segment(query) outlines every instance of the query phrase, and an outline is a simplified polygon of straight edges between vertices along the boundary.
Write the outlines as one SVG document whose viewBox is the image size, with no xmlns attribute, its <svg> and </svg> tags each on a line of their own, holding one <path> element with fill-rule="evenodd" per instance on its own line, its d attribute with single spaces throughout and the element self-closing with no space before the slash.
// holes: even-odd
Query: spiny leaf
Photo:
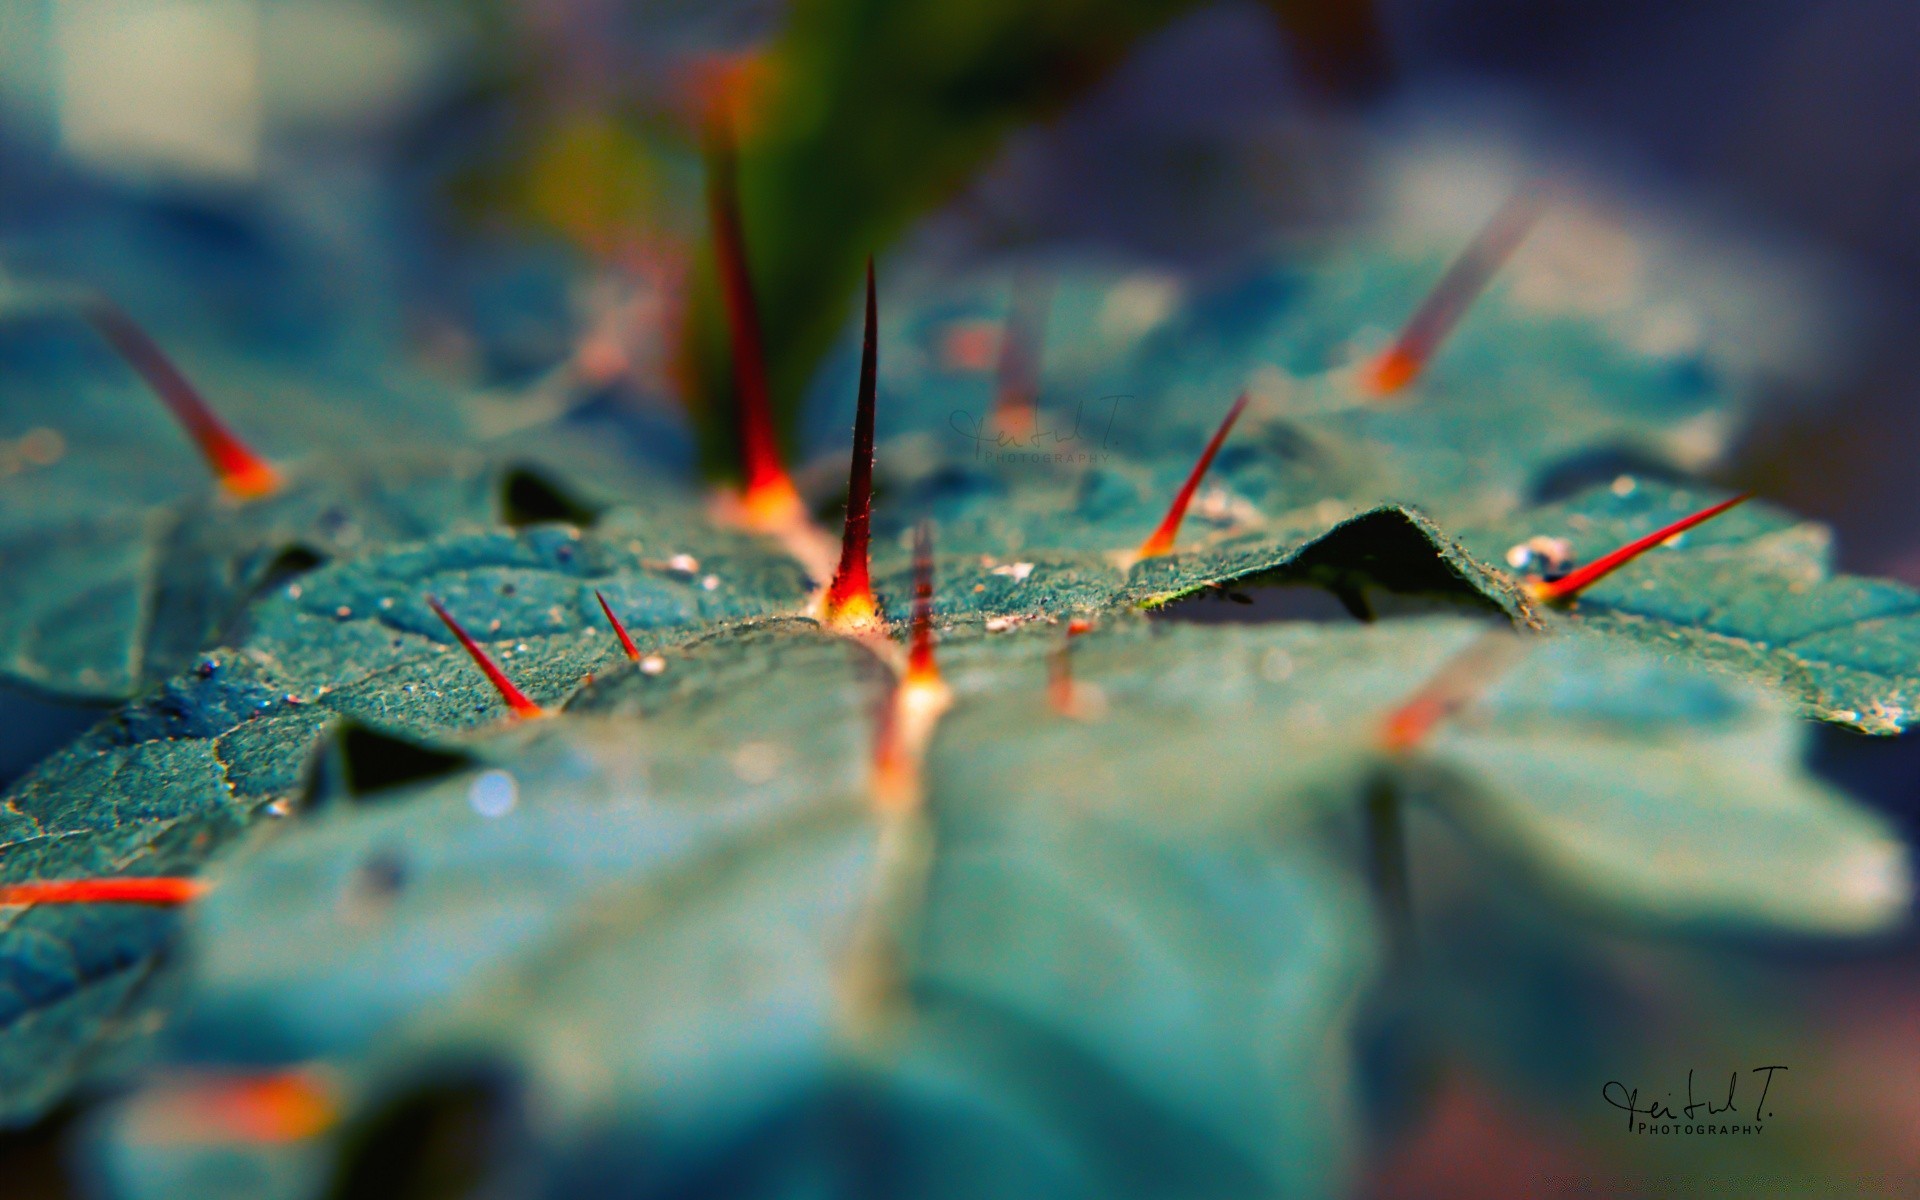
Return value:
<svg viewBox="0 0 1920 1200">
<path fill-rule="evenodd" d="M 1578 609 L 1550 619 L 1550 624 L 1580 625 L 1714 665 L 1783 689 L 1814 716 L 1873 733 L 1895 733 L 1909 726 L 1920 697 L 1920 594 L 1897 582 L 1833 573 L 1830 531 L 1760 503 L 1750 503 L 1686 534 L 1681 544 L 1652 549 L 1631 566 L 1583 591 Z M 1462 539 L 1489 562 L 1521 557 L 1530 538 L 1565 538 L 1577 560 L 1611 550 L 1698 509 L 1711 497 L 1659 482 L 1630 478 L 1518 516 L 1498 527 L 1473 533 Z"/>
<path fill-rule="evenodd" d="M 569 489 L 605 496 L 611 472 L 605 452 L 557 433 L 521 433 L 504 446 L 488 447 L 460 422 L 463 404 L 448 393 L 418 384 L 328 388 L 325 374 L 214 359 L 224 407 L 296 450 L 277 457 L 276 487 L 241 506 L 211 491 L 188 455 L 155 452 L 169 443 L 154 400 L 91 338 L 75 339 L 75 320 L 40 317 L 5 328 L 6 339 L 51 341 L 55 347 L 33 369 L 9 374 L 10 414 L 61 433 L 63 453 L 43 468 L 0 481 L 0 676 L 42 690 L 94 699 L 119 698 L 186 666 L 196 652 L 228 639 L 255 591 L 317 564 L 448 531 L 486 527 L 510 518 L 510 487 L 551 458 L 565 462 Z M 170 388 L 191 388 L 170 365 Z"/>
<path fill-rule="evenodd" d="M 861 797 L 870 670 L 864 654 L 797 621 L 692 644 L 670 677 L 619 672 L 578 694 L 569 720 L 499 730 L 474 744 L 488 765 L 380 807 L 345 809 L 229 863 L 195 923 L 193 1000 L 177 1046 L 183 1062 L 335 1060 L 378 1105 L 432 1084 L 450 1052 L 507 1065 L 558 1124 L 535 1131 L 519 1162 L 549 1179 L 719 1186 L 731 1161 L 837 1162 L 841 1133 L 783 1141 L 775 1115 L 843 1103 L 853 1079 L 868 1118 L 930 1147 L 963 1128 L 1010 1162 L 1039 1136 L 1115 1195 L 1212 1188 L 1321 1192 L 1337 1183 L 1310 1145 L 1345 1132 L 1293 1089 L 1330 1071 L 1350 988 L 1370 956 L 1352 920 L 1354 876 L 1310 830 L 1353 807 L 1383 768 L 1460 819 L 1480 842 L 1588 901 L 1663 919 L 1851 931 L 1900 912 L 1908 885 L 1898 844 L 1883 827 L 1800 772 L 1787 718 L 1749 690 L 1575 633 L 1542 641 L 1524 665 L 1409 754 L 1379 747 L 1378 720 L 1481 630 L 1471 621 L 1398 621 L 1365 628 L 1152 626 L 1107 621 L 1081 640 L 1081 671 L 1109 700 L 1097 721 L 1062 721 L 1045 706 L 1044 661 L 1054 639 L 951 629 L 943 651 L 957 703 L 930 756 L 930 874 L 901 962 L 911 1001 L 877 1044 L 842 1023 L 847 948 L 868 904 L 882 830 Z M 1297 1005 L 1260 1057 L 1243 1053 L 1277 986 Z M 585 1037 L 604 1088 L 582 1089 L 573 1038 Z M 927 1154 L 912 1154 L 895 1182 L 925 1191 Z M 1664 783 L 1635 763 L 1625 746 L 1654 746 Z M 1116 1175 L 1112 1145 L 1152 1147 Z M 622 1153 L 640 1122 L 648 1130 L 646 1162 Z M 774 675 L 794 685 L 771 694 L 740 685 Z M 513 804 L 481 803 L 506 780 Z M 960 1115 L 1018 1113 L 977 1127 Z M 1670 768 L 1706 760 L 1726 773 Z M 1097 946 L 1098 972 L 1076 955 Z"/>
<path fill-rule="evenodd" d="M 805 598 L 798 572 L 741 535 L 703 530 L 697 518 L 615 511 L 590 535 L 555 527 L 437 539 L 315 569 L 258 604 L 241 647 L 208 655 L 191 674 L 169 681 L 30 773 L 7 792 L 0 814 L 0 885 L 193 873 L 262 810 L 284 812 L 299 799 L 313 749 L 341 717 L 419 738 L 441 738 L 498 718 L 501 700 L 467 662 L 449 655 L 450 636 L 422 597 L 430 589 L 461 605 L 480 600 L 502 615 L 477 635 L 508 660 L 534 698 L 562 699 L 613 655 L 594 594 L 606 594 L 642 624 L 639 635 L 652 650 L 773 607 L 760 590 L 786 591 L 779 604 L 798 610 Z M 88 1047 L 114 1030 L 95 1007 L 134 1003 L 171 929 L 170 920 L 123 905 L 66 905 L 0 912 L 0 1043 L 1 1121 L 28 1117 L 61 1095 L 89 1059 Z M 644 553 L 658 544 L 663 560 Z"/>
</svg>

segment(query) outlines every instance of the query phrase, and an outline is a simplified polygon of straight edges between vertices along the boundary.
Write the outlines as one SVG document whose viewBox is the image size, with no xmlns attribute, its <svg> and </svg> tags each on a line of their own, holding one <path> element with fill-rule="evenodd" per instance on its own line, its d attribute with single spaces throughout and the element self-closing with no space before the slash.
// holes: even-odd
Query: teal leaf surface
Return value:
<svg viewBox="0 0 1920 1200">
<path fill-rule="evenodd" d="M 1696 662 L 1710 663 L 1779 688 L 1795 698 L 1809 715 L 1875 734 L 1897 733 L 1911 724 L 1920 684 L 1920 594 L 1900 583 L 1835 572 L 1830 530 L 1763 504 L 1749 503 L 1683 535 L 1584 592 L 1576 608 L 1555 622 L 1600 631 Z M 1612 486 L 1590 489 L 1564 502 L 1527 511 L 1498 526 L 1463 535 L 1463 541 L 1485 561 L 1499 562 L 1511 547 L 1536 536 L 1564 538 L 1583 562 L 1703 506 L 1717 496 L 1646 479 L 1624 478 Z"/>
</svg>

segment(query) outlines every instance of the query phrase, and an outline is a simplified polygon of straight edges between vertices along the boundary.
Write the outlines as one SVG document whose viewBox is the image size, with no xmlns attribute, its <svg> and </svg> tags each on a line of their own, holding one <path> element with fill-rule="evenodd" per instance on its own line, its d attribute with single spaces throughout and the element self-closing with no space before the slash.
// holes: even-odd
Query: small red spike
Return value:
<svg viewBox="0 0 1920 1200">
<path fill-rule="evenodd" d="M 1177 494 L 1161 524 L 1140 546 L 1135 554 L 1136 561 L 1167 554 L 1171 551 L 1185 514 L 1201 481 L 1249 400 L 1248 394 L 1243 392 L 1235 401 Z"/>
<path fill-rule="evenodd" d="M 1545 208 L 1545 190 L 1536 184 L 1527 184 L 1516 191 L 1447 270 L 1403 328 L 1394 343 L 1365 369 L 1361 381 L 1377 396 L 1386 396 L 1407 387 L 1421 372 L 1433 354 L 1526 235 Z"/>
<path fill-rule="evenodd" d="M 456 621 L 434 596 L 426 598 L 430 607 L 449 629 L 500 694 L 512 713 L 519 718 L 531 718 L 545 716 L 545 711 L 525 695 L 505 674 L 487 653 Z"/>
<path fill-rule="evenodd" d="M 771 407 L 761 329 L 749 270 L 739 204 L 734 147 L 727 123 L 717 119 L 709 128 L 708 199 L 715 253 L 732 346 L 738 449 L 744 477 L 742 503 L 750 522 L 761 528 L 773 528 L 803 516 L 804 507 L 781 458 Z"/>
<path fill-rule="evenodd" d="M 1046 283 L 1024 275 L 1015 281 L 1009 310 L 1002 326 L 996 380 L 994 423 L 998 430 L 1012 438 L 1025 439 L 1032 434 L 1037 424 L 1037 402 L 1046 319 L 1051 293 Z"/>
<path fill-rule="evenodd" d="M 220 418 L 153 339 L 116 305 L 102 298 L 83 305 L 84 314 L 102 336 L 162 400 L 204 456 L 221 486 L 237 500 L 257 499 L 277 492 L 284 483 L 279 471 L 240 440 Z"/>
<path fill-rule="evenodd" d="M 869 575 L 869 552 L 875 408 L 877 388 L 877 304 L 872 260 L 868 259 L 865 328 L 845 521 L 839 566 L 825 596 L 825 618 L 829 625 L 848 627 L 868 626 L 878 619 L 878 608 L 871 590 Z"/>
<path fill-rule="evenodd" d="M 1555 580 L 1530 579 L 1525 582 L 1524 588 L 1530 598 L 1540 603 L 1564 603 L 1572 601 L 1579 593 L 1652 548 L 1752 498 L 1754 493 L 1746 492 L 1681 518 L 1651 533 L 1626 544 L 1602 557 Z"/>
<path fill-rule="evenodd" d="M 626 657 L 631 661 L 638 662 L 642 657 L 624 625 L 615 614 L 602 594 L 596 589 L 594 593 L 616 636 Z"/>
<path fill-rule="evenodd" d="M 923 521 L 916 527 L 914 553 L 915 582 L 911 642 L 905 677 L 908 683 L 922 683 L 937 682 L 941 677 L 935 660 L 932 626 L 933 576 L 932 537 L 929 525 Z"/>
<path fill-rule="evenodd" d="M 183 906 L 206 894 L 207 886 L 201 879 L 186 877 L 119 877 L 110 878 L 28 882 L 0 886 L 0 905 L 127 903 L 167 907 Z"/>
</svg>

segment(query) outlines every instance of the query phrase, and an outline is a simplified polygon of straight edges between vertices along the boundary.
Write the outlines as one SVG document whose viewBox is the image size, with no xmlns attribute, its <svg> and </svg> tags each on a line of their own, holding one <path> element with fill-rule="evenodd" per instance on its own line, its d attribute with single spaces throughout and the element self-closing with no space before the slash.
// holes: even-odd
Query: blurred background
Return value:
<svg viewBox="0 0 1920 1200">
<path fill-rule="evenodd" d="M 651 425 L 663 471 L 711 460 L 710 434 L 682 432 L 680 403 L 699 413 L 729 386 L 705 258 L 704 163 L 719 129 L 737 144 L 779 400 L 793 414 L 841 321 L 861 255 L 874 246 L 910 254 L 929 271 L 1077 249 L 1206 272 L 1275 239 L 1337 225 L 1366 204 L 1369 148 L 1470 132 L 1522 158 L 1574 165 L 1793 264 L 1811 324 L 1829 332 L 1817 369 L 1786 374 L 1720 478 L 1834 525 L 1842 566 L 1920 585 L 1920 387 L 1912 362 L 1920 325 L 1920 26 L 1907 0 L 1621 0 L 1601 5 L 1539 0 L 1111 0 L 982 0 L 958 5 L 811 0 L 410 0 L 0 0 L 0 279 L 58 277 L 104 285 L 157 332 L 303 362 L 396 361 L 467 387 L 529 393 L 553 379 Z M 1911 936 L 1866 947 L 1742 946 L 1724 951 L 1773 990 L 1819 1061 L 1833 1154 L 1860 1155 L 1893 1195 L 1920 1190 L 1920 961 Z M 1367 1190 L 1372 1196 L 1660 1195 L 1661 1153 L 1621 1142 L 1606 1108 L 1554 1109 L 1493 1076 L 1459 1071 L 1380 1137 Z M 1872 739 L 1821 729 L 1819 769 L 1914 832 L 1920 829 L 1920 753 L 1913 738 Z M 26 700 L 0 751 L 0 778 L 10 778 L 94 713 Z M 60 1195 L 54 1125 L 4 1139 L 0 1193 Z M 1705 1012 L 1654 1023 L 1671 1061 L 1683 1063 Z M 813 110 L 762 105 L 772 78 L 812 80 Z M 0 473 L 30 468 L 32 448 L 5 427 Z M 1657 980 L 1661 948 L 1631 950 Z M 1659 1008 L 1661 984 L 1634 1001 Z"/>
</svg>

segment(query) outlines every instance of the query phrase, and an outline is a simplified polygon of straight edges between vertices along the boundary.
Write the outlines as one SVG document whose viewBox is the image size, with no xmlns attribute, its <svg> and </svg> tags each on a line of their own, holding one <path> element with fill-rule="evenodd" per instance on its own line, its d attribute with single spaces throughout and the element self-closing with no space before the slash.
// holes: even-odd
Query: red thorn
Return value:
<svg viewBox="0 0 1920 1200">
<path fill-rule="evenodd" d="M 1622 546 L 1598 559 L 1555 580 L 1528 580 L 1524 588 L 1531 599 L 1542 603 L 1564 603 L 1572 600 L 1582 591 L 1654 547 L 1752 498 L 1754 493 L 1747 492 L 1690 514 Z"/>
<path fill-rule="evenodd" d="M 938 681 L 940 674 L 935 660 L 932 626 L 933 576 L 932 537 L 929 525 L 923 521 L 916 527 L 914 553 L 915 587 L 913 607 L 911 642 L 906 677 L 911 684 Z"/>
<path fill-rule="evenodd" d="M 1243 392 L 1235 401 L 1175 497 L 1161 524 L 1140 546 L 1135 555 L 1136 559 L 1145 559 L 1166 554 L 1171 551 L 1187 509 L 1198 486 L 1249 400 L 1248 394 Z"/>
<path fill-rule="evenodd" d="M 1527 234 L 1545 208 L 1545 191 L 1536 184 L 1521 186 L 1494 215 L 1439 280 L 1403 328 L 1394 343 L 1363 371 L 1363 382 L 1375 395 L 1389 395 L 1409 385 L 1422 371 L 1433 354 Z"/>
<path fill-rule="evenodd" d="M 1421 744 L 1437 726 L 1474 699 L 1518 658 L 1527 645 L 1509 629 L 1495 629 L 1482 634 L 1443 664 L 1426 684 L 1384 718 L 1379 731 L 1380 745 L 1391 753 L 1403 753 Z"/>
<path fill-rule="evenodd" d="M 112 878 L 29 882 L 0 886 L 0 905 L 125 903 L 169 907 L 186 905 L 205 894 L 207 886 L 201 879 L 185 877 L 120 877 Z"/>
<path fill-rule="evenodd" d="M 761 331 L 747 258 L 739 205 L 734 147 L 726 124 L 717 120 L 709 128 L 708 200 L 717 267 L 731 338 L 738 447 L 743 478 L 743 503 L 750 517 L 761 525 L 776 525 L 804 509 L 781 458 L 772 413 Z"/>
<path fill-rule="evenodd" d="M 602 594 L 596 589 L 594 593 L 616 636 L 626 657 L 631 661 L 638 662 L 642 657 L 624 625 L 615 614 Z"/>
<path fill-rule="evenodd" d="M 220 485 L 233 497 L 244 500 L 256 499 L 278 492 L 284 481 L 277 470 L 233 433 L 151 337 L 117 306 L 103 298 L 84 304 L 83 313 L 100 334 L 143 379 L 169 409 L 207 461 Z"/>
<path fill-rule="evenodd" d="M 1032 433 L 1036 425 L 1041 353 L 1051 288 L 1031 277 L 1023 276 L 1015 281 L 1010 307 L 1002 326 L 993 416 L 996 429 L 1011 436 L 1024 438 Z"/>
<path fill-rule="evenodd" d="M 869 585 L 869 552 L 875 408 L 877 388 L 877 305 L 872 259 L 868 259 L 865 328 L 844 531 L 839 565 L 826 595 L 825 610 L 829 623 L 859 625 L 873 621 L 879 613 Z"/>
<path fill-rule="evenodd" d="M 481 646 L 461 627 L 436 598 L 430 596 L 426 598 L 430 607 L 449 629 L 499 693 L 513 714 L 520 718 L 544 717 L 545 711 L 525 695 L 505 674 Z"/>
</svg>

